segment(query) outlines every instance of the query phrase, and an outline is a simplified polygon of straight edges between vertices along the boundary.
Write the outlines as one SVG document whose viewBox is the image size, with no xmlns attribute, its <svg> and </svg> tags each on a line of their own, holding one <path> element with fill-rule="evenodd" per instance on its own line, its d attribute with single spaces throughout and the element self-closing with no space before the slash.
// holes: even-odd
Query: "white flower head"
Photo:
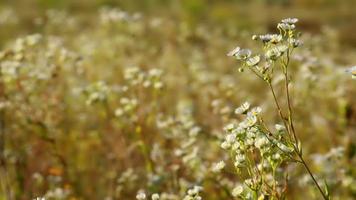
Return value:
<svg viewBox="0 0 356 200">
<path fill-rule="evenodd" d="M 351 67 L 345 70 L 346 72 L 351 74 L 353 79 L 356 79 L 356 66 L 352 66 L 354 67 Z"/>
<path fill-rule="evenodd" d="M 250 104 L 247 102 L 244 103 L 239 107 L 235 110 L 235 114 L 246 114 L 246 113 L 250 107 Z"/>
<path fill-rule="evenodd" d="M 257 55 L 256 56 L 248 58 L 246 62 L 247 65 L 251 67 L 258 65 L 260 61 L 260 57 L 261 56 Z"/>
<path fill-rule="evenodd" d="M 281 29 L 285 31 L 288 31 L 293 30 L 297 27 L 293 24 L 283 23 L 284 22 L 280 23 L 277 25 L 277 28 Z"/>
<path fill-rule="evenodd" d="M 152 193 L 151 199 L 154 200 L 159 200 L 160 198 L 159 194 L 155 193 L 153 195 Z"/>
<path fill-rule="evenodd" d="M 139 190 L 136 196 L 136 199 L 139 200 L 145 200 L 146 199 L 146 195 L 144 191 L 140 190 L 140 192 Z"/>
<path fill-rule="evenodd" d="M 289 24 L 294 24 L 298 22 L 299 20 L 296 18 L 288 18 L 281 20 L 282 23 Z"/>
<path fill-rule="evenodd" d="M 260 107 L 255 107 L 251 109 L 252 110 L 248 112 L 247 115 L 250 116 L 250 115 L 255 116 L 259 115 L 262 111 L 262 108 Z"/>
<path fill-rule="evenodd" d="M 237 185 L 239 186 L 234 187 L 232 191 L 232 195 L 235 197 L 237 197 L 243 193 L 244 189 L 242 185 Z"/>
<path fill-rule="evenodd" d="M 285 126 L 279 124 L 275 124 L 275 129 L 279 132 L 281 132 L 285 130 L 286 129 Z"/>
<path fill-rule="evenodd" d="M 246 118 L 245 122 L 248 127 L 251 127 L 256 124 L 257 120 L 257 117 L 254 115 L 250 115 Z"/>
<path fill-rule="evenodd" d="M 221 148 L 225 149 L 229 149 L 231 146 L 231 144 L 225 141 L 222 143 L 221 144 Z"/>
<path fill-rule="evenodd" d="M 276 44 L 282 41 L 283 38 L 282 35 L 276 34 L 266 34 L 264 35 L 260 35 L 259 38 L 263 43 L 267 43 L 272 42 L 270 43 Z"/>
<path fill-rule="evenodd" d="M 239 50 L 236 54 L 237 55 L 235 55 L 238 60 L 244 60 L 250 57 L 252 53 L 251 50 L 247 49 L 243 49 Z"/>
<path fill-rule="evenodd" d="M 236 47 L 227 54 L 227 56 L 232 57 L 232 56 L 236 56 L 236 55 L 240 50 L 241 48 L 237 46 L 238 47 Z"/>
<path fill-rule="evenodd" d="M 217 173 L 221 171 L 225 166 L 226 165 L 224 161 L 220 161 L 218 162 L 213 164 L 212 169 L 213 172 Z"/>
</svg>

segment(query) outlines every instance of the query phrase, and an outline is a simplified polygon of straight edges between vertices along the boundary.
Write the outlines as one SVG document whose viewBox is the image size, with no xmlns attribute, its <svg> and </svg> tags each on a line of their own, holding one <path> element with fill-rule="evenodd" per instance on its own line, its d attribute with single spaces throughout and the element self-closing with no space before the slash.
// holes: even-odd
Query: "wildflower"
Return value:
<svg viewBox="0 0 356 200">
<path fill-rule="evenodd" d="M 346 72 L 351 74 L 353 79 L 356 79 L 356 66 L 353 66 L 353 67 L 346 69 Z"/>
<path fill-rule="evenodd" d="M 155 193 L 153 195 L 152 193 L 151 199 L 154 200 L 159 200 L 160 198 L 159 194 Z"/>
<path fill-rule="evenodd" d="M 240 50 L 235 54 L 237 55 L 235 55 L 238 60 L 244 60 L 250 57 L 252 52 L 250 51 L 252 50 L 246 49 L 242 49 Z"/>
<path fill-rule="evenodd" d="M 292 48 L 296 48 L 302 45 L 302 42 L 299 40 L 292 38 L 290 38 L 289 43 L 294 47 Z"/>
<path fill-rule="evenodd" d="M 235 140 L 236 136 L 235 134 L 228 134 L 225 139 L 228 143 L 232 144 Z"/>
<path fill-rule="evenodd" d="M 224 161 L 220 161 L 220 162 L 214 164 L 212 168 L 212 171 L 216 173 L 221 171 L 225 166 L 226 165 Z"/>
<path fill-rule="evenodd" d="M 238 154 L 235 156 L 235 160 L 234 165 L 237 167 L 241 167 L 245 161 L 246 159 L 246 158 L 244 154 Z"/>
<path fill-rule="evenodd" d="M 277 25 L 277 29 L 278 28 L 282 30 L 287 31 L 294 30 L 296 28 L 294 24 L 280 23 Z"/>
<path fill-rule="evenodd" d="M 256 148 L 260 149 L 266 145 L 268 144 L 268 139 L 265 137 L 260 137 L 257 139 L 256 140 L 254 144 L 256 147 Z"/>
<path fill-rule="evenodd" d="M 261 107 L 256 107 L 252 109 L 251 110 L 251 111 L 247 113 L 247 115 L 251 115 L 256 116 L 262 112 L 262 111 Z"/>
<path fill-rule="evenodd" d="M 293 153 L 293 150 L 282 143 L 280 142 L 278 142 L 277 145 L 282 151 L 291 153 L 292 151 Z"/>
<path fill-rule="evenodd" d="M 243 186 L 239 185 L 235 187 L 234 187 L 232 191 L 232 195 L 235 197 L 237 197 L 242 194 L 244 190 Z"/>
<path fill-rule="evenodd" d="M 246 62 L 247 65 L 251 67 L 258 65 L 260 61 L 260 57 L 261 56 L 257 55 L 256 56 L 248 58 Z"/>
<path fill-rule="evenodd" d="M 289 24 L 294 24 L 298 22 L 299 20 L 296 18 L 288 18 L 281 20 L 282 23 Z"/>
<path fill-rule="evenodd" d="M 239 107 L 235 110 L 235 114 L 245 114 L 250 107 L 250 104 L 247 102 L 244 103 Z"/>
<path fill-rule="evenodd" d="M 221 144 L 221 148 L 225 149 L 229 149 L 231 146 L 231 144 L 225 141 Z"/>
<path fill-rule="evenodd" d="M 286 129 L 285 126 L 279 124 L 275 124 L 275 129 L 279 132 L 281 132 L 285 130 Z"/>
<path fill-rule="evenodd" d="M 264 35 L 260 35 L 259 38 L 263 43 L 267 43 L 272 42 L 270 43 L 276 44 L 282 41 L 283 37 L 282 39 L 282 35 L 276 34 L 266 34 Z"/>
<path fill-rule="evenodd" d="M 287 51 L 288 47 L 285 45 L 279 45 L 281 46 L 277 46 L 272 48 L 267 51 L 265 56 L 267 57 L 265 58 L 272 60 L 277 60 L 281 55 L 282 57 L 283 53 Z"/>
<path fill-rule="evenodd" d="M 239 47 L 237 47 L 235 48 L 228 53 L 227 56 L 232 57 L 232 56 L 236 56 L 236 55 L 240 50 L 242 48 Z"/>
<path fill-rule="evenodd" d="M 225 131 L 230 132 L 234 129 L 235 129 L 235 124 L 233 123 L 229 123 L 231 124 L 226 125 L 224 128 Z"/>
<path fill-rule="evenodd" d="M 245 122 L 247 126 L 248 127 L 252 127 L 255 123 L 256 125 L 257 119 L 258 118 L 254 115 L 251 115 L 247 117 L 245 121 Z"/>
<path fill-rule="evenodd" d="M 198 186 L 194 186 L 193 188 L 188 190 L 187 193 L 187 195 L 182 199 L 185 200 L 199 200 L 203 199 L 199 196 L 200 191 L 202 191 L 202 187 Z"/>
<path fill-rule="evenodd" d="M 136 198 L 138 200 L 145 200 L 146 198 L 146 193 L 145 195 L 144 191 L 141 190 L 137 193 Z"/>
</svg>

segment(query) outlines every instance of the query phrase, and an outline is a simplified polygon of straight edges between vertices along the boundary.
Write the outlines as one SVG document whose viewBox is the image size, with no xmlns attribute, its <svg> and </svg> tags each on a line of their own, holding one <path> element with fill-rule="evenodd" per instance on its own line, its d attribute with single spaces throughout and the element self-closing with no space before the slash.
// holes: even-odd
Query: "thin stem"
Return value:
<svg viewBox="0 0 356 200">
<path fill-rule="evenodd" d="M 289 128 L 287 127 L 289 127 L 287 123 L 286 122 L 285 118 L 282 112 L 281 106 L 279 104 L 278 100 L 276 96 L 276 94 L 272 85 L 271 81 L 268 81 L 268 85 L 272 93 L 276 107 L 277 107 L 279 115 L 283 122 L 285 127 L 287 128 L 287 130 L 289 137 L 291 137 L 290 134 Z"/>
<path fill-rule="evenodd" d="M 297 154 L 301 161 L 304 167 L 307 171 L 310 176 L 317 187 L 321 194 L 325 200 L 328 200 L 328 197 L 327 196 L 321 188 L 314 176 L 309 167 L 308 166 L 300 153 L 297 153 Z"/>
<path fill-rule="evenodd" d="M 290 97 L 289 87 L 288 68 L 290 60 L 290 52 L 288 48 L 286 59 L 287 59 L 285 63 L 284 64 L 285 87 L 287 99 L 288 111 L 288 120 L 290 128 L 290 129 L 292 132 L 295 143 L 294 147 L 301 162 L 304 167 L 305 168 L 315 184 L 323 197 L 325 200 L 329 200 L 327 196 L 321 188 L 310 169 L 303 158 L 303 157 L 297 144 L 298 144 L 298 140 L 294 126 L 293 121 L 292 111 L 292 107 Z"/>
<path fill-rule="evenodd" d="M 288 111 L 288 120 L 290 128 L 292 132 L 293 136 L 294 139 L 296 144 L 298 143 L 298 139 L 296 135 L 296 133 L 293 122 L 292 109 L 290 96 L 289 87 L 288 69 L 288 67 L 290 60 L 290 53 L 288 49 L 287 54 L 287 59 L 285 63 L 284 64 L 285 87 L 287 99 Z M 296 148 L 298 151 L 299 152 L 298 146 L 296 146 Z"/>
</svg>

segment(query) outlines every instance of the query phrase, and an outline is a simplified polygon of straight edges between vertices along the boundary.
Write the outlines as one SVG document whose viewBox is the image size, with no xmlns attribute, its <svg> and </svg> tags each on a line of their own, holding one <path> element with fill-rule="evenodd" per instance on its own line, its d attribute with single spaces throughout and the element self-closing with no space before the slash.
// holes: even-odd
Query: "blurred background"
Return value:
<svg viewBox="0 0 356 200">
<path fill-rule="evenodd" d="M 302 141 L 306 157 L 317 177 L 328 182 L 334 199 L 347 200 L 356 199 L 356 143 L 356 83 L 344 69 L 356 64 L 356 21 L 355 0 L 0 0 L 0 63 L 1 69 L 0 96 L 0 130 L 1 184 L 0 199 L 33 199 L 40 196 L 49 199 L 135 199 L 138 191 L 143 191 L 148 195 L 158 193 L 166 199 L 182 199 L 188 189 L 195 185 L 203 185 L 202 199 L 234 199 L 229 192 L 240 179 L 232 173 L 231 162 L 221 175 L 213 175 L 210 169 L 213 163 L 224 160 L 228 163 L 229 157 L 219 146 L 224 137 L 223 126 L 235 120 L 234 109 L 246 101 L 261 106 L 267 123 L 271 124 L 280 123 L 272 99 L 265 86 L 249 73 L 241 74 L 237 72 L 238 63 L 225 55 L 236 46 L 258 49 L 259 45 L 251 39 L 252 34 L 276 33 L 276 25 L 281 19 L 291 17 L 300 18 L 296 28 L 302 33 L 303 46 L 295 52 L 292 63 L 293 79 L 293 92 L 296 121 L 296 128 Z M 288 199 L 321 199 L 314 187 L 306 177 L 302 168 L 281 166 L 290 176 Z M 282 88 L 276 79 L 277 95 L 283 99 Z M 342 155 L 334 149 L 342 149 Z"/>
<path fill-rule="evenodd" d="M 356 35 L 353 30 L 356 25 L 356 20 L 353 0 L 134 0 L 130 1 L 126 0 L 78 0 L 74 1 L 66 0 L 2 0 L 0 4 L 2 8 L 11 8 L 16 14 L 22 24 L 16 29 L 18 33 L 35 30 L 33 18 L 40 17 L 47 9 L 61 9 L 73 13 L 84 15 L 90 15 L 102 6 L 117 7 L 130 12 L 140 12 L 150 16 L 157 16 L 168 17 L 183 20 L 188 20 L 190 24 L 195 25 L 200 23 L 209 24 L 213 26 L 233 26 L 239 29 L 246 30 L 250 30 L 255 27 L 273 28 L 275 23 L 286 16 L 293 16 L 301 19 L 301 28 L 313 32 L 321 32 L 323 26 L 331 26 L 340 32 L 340 42 L 346 45 L 355 46 Z M 2 31 L 2 38 L 13 36 L 15 35 L 9 31 Z"/>
</svg>

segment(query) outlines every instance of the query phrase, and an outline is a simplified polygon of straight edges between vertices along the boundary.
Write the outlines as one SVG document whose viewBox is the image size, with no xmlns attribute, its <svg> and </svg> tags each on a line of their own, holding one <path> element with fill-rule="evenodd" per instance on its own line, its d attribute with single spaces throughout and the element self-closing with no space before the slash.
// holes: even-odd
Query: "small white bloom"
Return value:
<svg viewBox="0 0 356 200">
<path fill-rule="evenodd" d="M 151 199 L 154 200 L 159 200 L 160 198 L 159 194 L 155 193 L 153 195 L 152 193 Z"/>
<path fill-rule="evenodd" d="M 141 190 L 137 193 L 136 198 L 138 200 L 145 200 L 146 198 L 146 194 Z"/>
<path fill-rule="evenodd" d="M 228 54 L 226 55 L 231 57 L 232 56 L 236 56 L 236 55 L 240 50 L 242 48 L 239 47 L 237 47 L 235 48 L 228 53 Z"/>
<path fill-rule="evenodd" d="M 299 20 L 296 18 L 285 18 L 287 19 L 283 19 L 282 22 L 283 23 L 290 24 L 294 24 L 298 22 Z"/>
<path fill-rule="evenodd" d="M 247 49 L 242 49 L 238 51 L 235 55 L 235 57 L 239 60 L 244 60 L 250 57 L 252 53 L 251 50 Z"/>
<path fill-rule="evenodd" d="M 244 190 L 243 186 L 239 185 L 235 187 L 234 187 L 232 191 L 232 195 L 235 197 L 237 197 L 242 194 Z"/>
<path fill-rule="evenodd" d="M 214 164 L 212 168 L 212 171 L 216 173 L 221 171 L 225 166 L 226 165 L 224 161 L 220 161 L 220 162 Z"/>
<path fill-rule="evenodd" d="M 236 109 L 235 110 L 235 114 L 245 114 L 248 109 L 250 108 L 250 104 L 247 102 L 244 103 L 239 107 Z"/>
<path fill-rule="evenodd" d="M 235 141 L 236 137 L 236 135 L 234 134 L 230 134 L 226 135 L 226 139 L 225 137 L 226 142 L 230 143 L 231 144 Z"/>
<path fill-rule="evenodd" d="M 225 141 L 221 144 L 221 148 L 225 149 L 229 149 L 231 146 L 231 144 Z"/>
<path fill-rule="evenodd" d="M 260 57 L 261 56 L 257 55 L 256 56 L 248 58 L 246 62 L 247 65 L 251 67 L 258 65 L 260 61 Z"/>
<path fill-rule="evenodd" d="M 356 66 L 352 66 L 354 67 L 351 67 L 345 70 L 346 72 L 351 74 L 353 79 L 356 79 Z"/>
<path fill-rule="evenodd" d="M 229 123 L 231 124 L 226 125 L 224 128 L 225 131 L 229 131 L 230 133 L 234 128 L 235 130 L 235 124 L 233 123 Z"/>
<path fill-rule="evenodd" d="M 260 148 L 259 149 L 268 144 L 268 139 L 266 137 L 262 136 L 262 137 L 257 138 L 254 144 L 255 144 L 256 148 Z"/>
<path fill-rule="evenodd" d="M 279 124 L 275 124 L 275 129 L 280 132 L 285 131 L 286 130 L 285 126 Z"/>
<path fill-rule="evenodd" d="M 250 112 L 247 114 L 250 115 L 256 116 L 262 112 L 262 111 L 261 107 L 254 107 L 256 108 L 252 108 Z"/>
</svg>

